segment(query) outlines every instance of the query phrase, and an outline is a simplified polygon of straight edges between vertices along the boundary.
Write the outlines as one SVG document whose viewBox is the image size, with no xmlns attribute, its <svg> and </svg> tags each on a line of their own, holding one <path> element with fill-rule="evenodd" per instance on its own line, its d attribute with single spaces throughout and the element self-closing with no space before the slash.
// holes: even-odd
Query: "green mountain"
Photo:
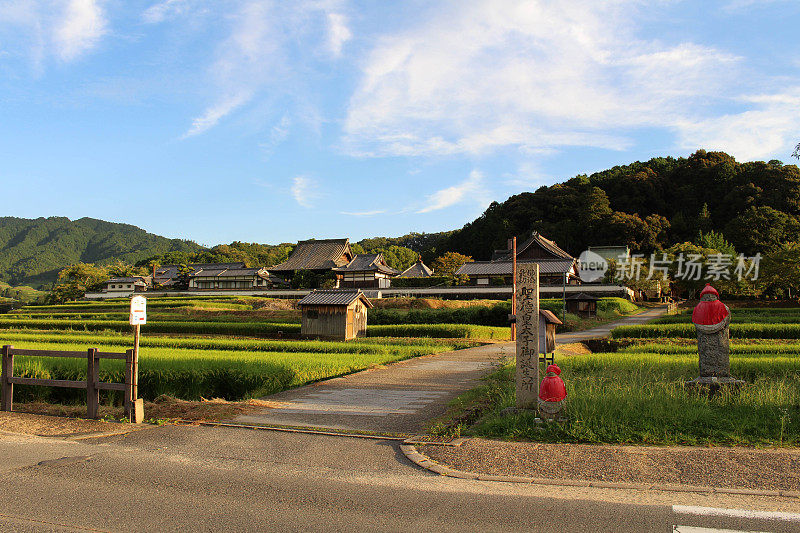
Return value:
<svg viewBox="0 0 800 533">
<path fill-rule="evenodd" d="M 115 223 L 89 218 L 83 218 L 73 221 L 64 217 L 28 219 L 12 217 L 0 217 L 0 280 L 15 285 L 29 285 L 36 288 L 42 288 L 55 281 L 60 270 L 66 266 L 80 262 L 104 264 L 118 259 L 128 263 L 135 263 L 147 257 L 172 251 L 179 252 L 193 252 L 203 248 L 194 242 L 177 239 L 170 239 L 149 233 L 133 225 Z"/>
<path fill-rule="evenodd" d="M 728 153 L 699 151 L 686 158 L 661 157 L 613 168 L 587 176 L 581 175 L 560 183 L 513 196 L 501 203 L 493 202 L 480 217 L 439 240 L 437 250 L 459 252 L 480 260 L 489 259 L 493 250 L 505 248 L 507 239 L 513 236 L 525 238 L 535 229 L 575 256 L 591 245 L 628 245 L 636 252 L 648 254 L 683 242 L 696 240 L 699 233 L 722 233 L 738 252 L 750 255 L 769 252 L 784 243 L 800 241 L 800 169 L 795 165 L 785 165 L 779 161 L 738 163 Z"/>
</svg>

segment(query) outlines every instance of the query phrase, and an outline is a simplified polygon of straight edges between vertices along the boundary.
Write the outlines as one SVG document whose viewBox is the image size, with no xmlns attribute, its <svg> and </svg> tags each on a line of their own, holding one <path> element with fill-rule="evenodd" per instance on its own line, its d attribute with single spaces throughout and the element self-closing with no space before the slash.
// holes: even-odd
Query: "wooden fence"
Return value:
<svg viewBox="0 0 800 533">
<path fill-rule="evenodd" d="M 47 386 L 66 388 L 81 388 L 87 390 L 87 418 L 98 418 L 99 404 L 99 394 L 100 390 L 123 391 L 123 403 L 126 415 L 132 423 L 141 423 L 143 419 L 143 401 L 138 398 L 138 361 L 132 348 L 123 353 L 101 352 L 94 348 L 89 348 L 86 352 L 20 349 L 13 348 L 10 344 L 2 347 L 2 374 L 0 378 L 0 410 L 9 412 L 13 410 L 13 395 L 14 385 L 24 385 Z M 45 379 L 14 377 L 14 356 L 37 357 L 87 358 L 87 377 L 86 381 Z M 125 360 L 125 383 L 107 383 L 99 381 L 99 367 L 100 359 Z"/>
</svg>

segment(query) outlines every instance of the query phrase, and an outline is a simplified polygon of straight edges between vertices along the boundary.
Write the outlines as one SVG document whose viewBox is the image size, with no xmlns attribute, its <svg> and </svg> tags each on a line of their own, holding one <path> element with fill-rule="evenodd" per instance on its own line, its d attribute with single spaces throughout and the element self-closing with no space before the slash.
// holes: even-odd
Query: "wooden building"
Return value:
<svg viewBox="0 0 800 533">
<path fill-rule="evenodd" d="M 425 265 L 420 255 L 417 262 L 401 273 L 396 277 L 401 278 L 425 278 L 433 276 L 433 270 L 426 265 Z"/>
<path fill-rule="evenodd" d="M 596 316 L 597 312 L 597 304 L 598 298 L 582 292 L 577 294 L 570 296 L 565 299 L 566 307 L 567 312 L 575 314 L 583 317 Z"/>
<path fill-rule="evenodd" d="M 137 277 L 120 277 L 112 278 L 105 282 L 102 291 L 108 293 L 118 294 L 120 296 L 125 296 L 137 292 L 145 292 L 151 283 L 151 277 L 135 276 Z"/>
<path fill-rule="evenodd" d="M 526 263 L 538 263 L 540 268 L 540 284 L 548 286 L 560 286 L 566 284 L 578 284 L 579 280 L 577 260 L 553 242 L 543 237 L 538 232 L 534 232 L 530 238 L 517 246 L 516 261 Z M 457 275 L 468 277 L 472 285 L 511 285 L 513 274 L 513 253 L 509 244 L 509 250 L 495 250 L 491 261 L 477 261 L 464 264 L 456 271 Z"/>
<path fill-rule="evenodd" d="M 175 284 L 180 274 L 182 265 L 174 264 L 167 264 L 153 268 L 153 275 L 154 284 L 163 287 L 169 287 Z M 193 263 L 185 265 L 190 269 L 189 274 L 195 273 L 201 270 L 207 270 L 243 269 L 247 266 L 242 262 L 233 262 L 231 263 Z"/>
<path fill-rule="evenodd" d="M 390 279 L 398 275 L 401 272 L 389 266 L 386 262 L 382 253 L 376 254 L 358 254 L 345 266 L 333 269 L 336 274 L 339 288 L 388 288 L 390 285 Z"/>
<path fill-rule="evenodd" d="M 350 290 L 315 290 L 298 302 L 301 312 L 301 336 L 308 338 L 317 338 L 347 341 L 357 337 L 365 336 L 367 325 L 367 309 L 374 307 L 360 289 Z"/>
<path fill-rule="evenodd" d="M 266 268 L 200 268 L 189 275 L 189 290 L 253 290 L 274 288 L 277 283 L 282 284 L 283 280 L 270 275 Z"/>
<path fill-rule="evenodd" d="M 547 364 L 552 364 L 554 361 L 556 326 L 562 324 L 562 321 L 558 319 L 554 313 L 546 309 L 540 309 L 539 314 L 539 346 L 540 360 L 542 360 Z"/>
<path fill-rule="evenodd" d="M 333 239 L 300 241 L 285 262 L 269 268 L 269 271 L 287 280 L 291 280 L 295 272 L 305 270 L 321 274 L 346 265 L 352 261 L 353 255 L 349 246 L 349 239 Z"/>
</svg>

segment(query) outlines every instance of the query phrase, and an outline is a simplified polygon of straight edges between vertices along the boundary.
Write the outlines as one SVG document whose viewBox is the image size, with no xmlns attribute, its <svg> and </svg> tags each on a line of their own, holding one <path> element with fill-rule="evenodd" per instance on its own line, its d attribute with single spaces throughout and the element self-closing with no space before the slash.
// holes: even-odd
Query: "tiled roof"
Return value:
<svg viewBox="0 0 800 533">
<path fill-rule="evenodd" d="M 315 290 L 297 302 L 299 306 L 308 305 L 320 305 L 347 306 L 360 298 L 369 308 L 374 307 L 361 290 Z"/>
<path fill-rule="evenodd" d="M 349 239 L 329 239 L 325 240 L 316 240 L 300 241 L 288 259 L 283 263 L 273 266 L 268 270 L 279 272 L 303 270 L 327 270 L 346 265 L 352 257 L 349 246 Z"/>
<path fill-rule="evenodd" d="M 466 263 L 456 271 L 456 275 L 512 275 L 513 263 L 510 261 L 482 261 Z M 545 274 L 563 274 L 569 272 L 573 269 L 574 259 L 566 259 L 564 260 L 519 261 L 520 264 L 538 263 L 540 268 L 540 275 Z"/>
<path fill-rule="evenodd" d="M 242 262 L 235 262 L 231 263 L 211 263 L 205 264 L 199 263 L 186 265 L 194 272 L 201 270 L 222 270 L 230 268 L 245 268 L 245 264 Z M 174 264 L 168 264 L 156 268 L 156 274 L 155 276 L 157 280 L 177 278 L 180 265 Z"/>
<path fill-rule="evenodd" d="M 568 253 L 557 246 L 555 242 L 545 238 L 537 232 L 535 230 L 529 239 L 517 246 L 517 255 L 521 254 L 529 247 L 535 243 L 545 250 L 552 254 L 554 257 L 566 259 L 573 257 Z M 492 261 L 511 261 L 512 250 L 508 250 L 495 250 Z"/>
<path fill-rule="evenodd" d="M 398 277 L 403 278 L 416 278 L 429 277 L 433 275 L 433 270 L 428 267 L 420 260 L 401 273 Z"/>
<path fill-rule="evenodd" d="M 264 268 L 241 268 L 219 269 L 203 269 L 192 272 L 188 277 L 217 277 L 221 278 L 230 277 L 242 277 L 258 275 L 266 279 L 268 274 Z"/>
<path fill-rule="evenodd" d="M 142 283 L 146 285 L 147 279 L 143 277 L 119 277 L 115 278 L 108 279 L 106 283 Z"/>
<path fill-rule="evenodd" d="M 391 275 L 399 274 L 398 270 L 388 266 L 382 254 L 359 254 L 354 257 L 351 262 L 345 266 L 334 269 L 337 272 L 351 272 L 376 271 Z"/>
<path fill-rule="evenodd" d="M 565 299 L 569 300 L 590 301 L 594 301 L 598 300 L 598 298 L 594 296 L 582 292 L 577 294 L 569 296 Z"/>
</svg>

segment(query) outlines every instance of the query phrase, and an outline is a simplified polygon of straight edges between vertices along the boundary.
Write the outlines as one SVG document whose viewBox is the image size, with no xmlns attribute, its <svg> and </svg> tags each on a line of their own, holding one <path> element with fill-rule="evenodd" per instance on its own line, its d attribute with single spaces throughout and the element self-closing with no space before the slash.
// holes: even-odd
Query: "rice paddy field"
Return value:
<svg viewBox="0 0 800 533">
<path fill-rule="evenodd" d="M 204 398 L 243 399 L 263 396 L 315 381 L 417 356 L 474 346 L 483 342 L 508 338 L 508 328 L 462 324 L 387 324 L 368 327 L 368 337 L 345 343 L 299 339 L 299 315 L 288 301 L 240 297 L 214 297 L 210 298 L 153 298 L 148 301 L 148 323 L 143 326 L 140 345 L 139 396 L 149 400 L 165 395 L 188 400 Z M 10 344 L 18 348 L 83 351 L 90 347 L 109 352 L 122 352 L 133 346 L 132 332 L 127 320 L 128 299 L 98 302 L 76 302 L 62 305 L 30 306 L 0 316 L 0 345 Z M 86 377 L 86 361 L 78 359 L 16 357 L 14 374 L 23 377 L 82 380 Z M 16 386 L 14 401 L 85 402 L 84 392 L 79 390 Z M 119 361 L 102 360 L 100 371 L 101 381 L 122 382 L 123 368 Z M 104 401 L 118 403 L 119 398 L 108 392 Z"/>
<path fill-rule="evenodd" d="M 742 389 L 722 392 L 710 397 L 685 388 L 683 383 L 698 376 L 698 360 L 694 328 L 690 322 L 690 312 L 683 312 L 646 325 L 621 327 L 612 331 L 617 351 L 576 355 L 556 354 L 556 362 L 561 368 L 568 392 L 565 423 L 537 425 L 531 415 L 500 415 L 501 409 L 514 405 L 514 364 L 510 362 L 489 377 L 480 390 L 464 400 L 464 408 L 479 397 L 484 404 L 483 415 L 459 430 L 488 437 L 558 442 L 622 443 L 658 445 L 680 444 L 687 445 L 800 446 L 800 337 L 798 333 L 800 309 L 732 309 L 730 369 L 732 375 L 748 382 Z"/>
</svg>

